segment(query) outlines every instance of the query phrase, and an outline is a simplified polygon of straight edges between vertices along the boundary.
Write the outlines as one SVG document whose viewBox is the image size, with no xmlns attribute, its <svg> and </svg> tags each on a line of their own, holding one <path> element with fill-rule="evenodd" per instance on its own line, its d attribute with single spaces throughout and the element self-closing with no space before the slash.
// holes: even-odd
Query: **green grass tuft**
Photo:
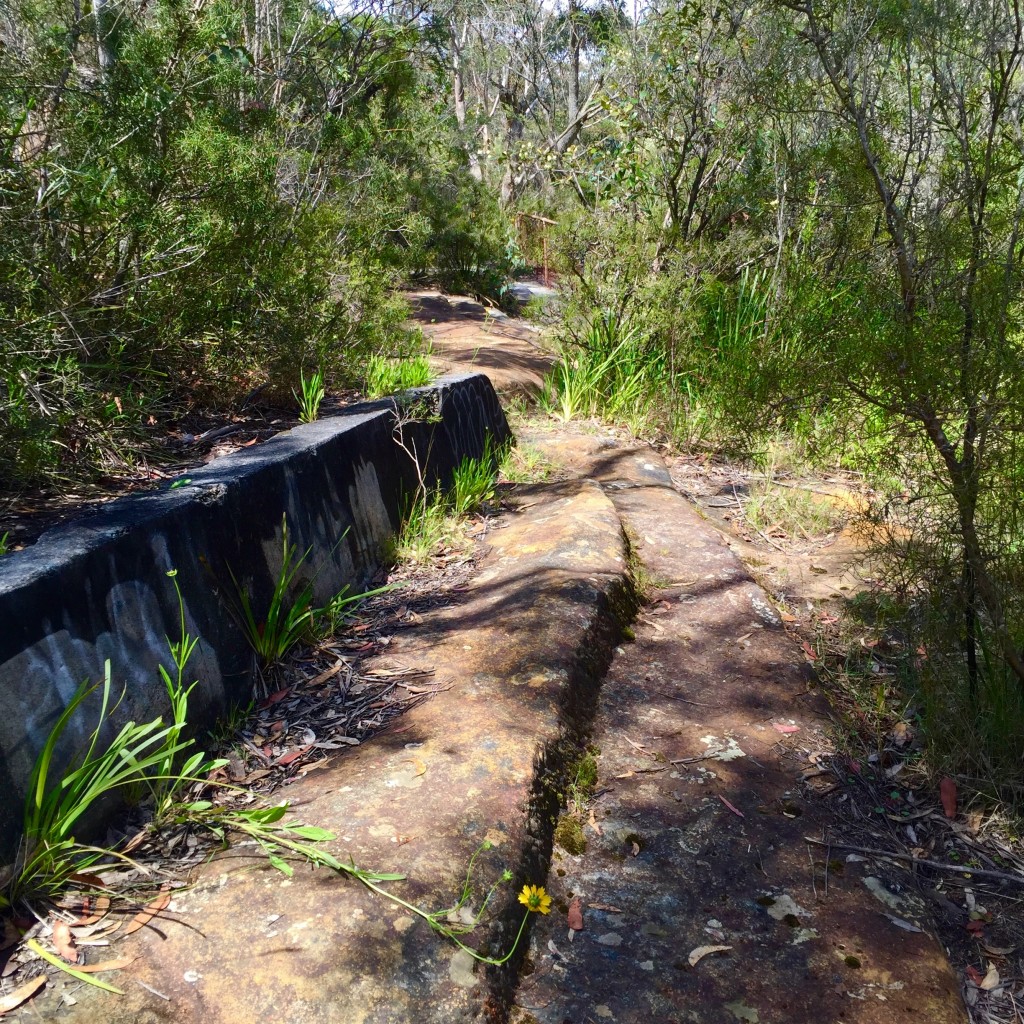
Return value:
<svg viewBox="0 0 1024 1024">
<path fill-rule="evenodd" d="M 391 359 L 378 355 L 372 355 L 367 363 L 365 389 L 368 397 L 374 398 L 382 397 L 413 388 L 426 386 L 435 378 L 425 355 L 418 355 L 408 359 Z"/>
</svg>

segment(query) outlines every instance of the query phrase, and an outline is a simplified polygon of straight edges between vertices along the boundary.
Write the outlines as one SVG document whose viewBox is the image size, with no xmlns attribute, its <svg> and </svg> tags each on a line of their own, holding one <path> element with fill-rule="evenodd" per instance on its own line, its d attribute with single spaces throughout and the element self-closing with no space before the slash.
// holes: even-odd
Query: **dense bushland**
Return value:
<svg viewBox="0 0 1024 1024">
<path fill-rule="evenodd" d="M 491 287 L 506 268 L 508 231 L 496 202 L 469 173 L 449 115 L 422 53 L 422 32 L 415 16 L 373 6 L 333 14 L 309 0 L 251 6 L 225 0 L 79 3 L 71 0 L 17 0 L 0 14 L 0 479 L 6 485 L 117 467 L 130 460 L 146 429 L 191 406 L 234 404 L 254 390 L 287 399 L 303 371 L 319 369 L 336 385 L 354 380 L 365 353 L 402 350 L 403 305 L 393 297 L 395 284 L 419 272 L 465 288 Z"/>
<path fill-rule="evenodd" d="M 550 232 L 565 296 L 564 359 L 545 399 L 559 415 L 603 413 L 643 430 L 754 454 L 780 431 L 816 458 L 838 459 L 905 497 L 887 510 L 893 543 L 892 581 L 908 613 L 903 625 L 910 651 L 922 644 L 929 657 L 916 660 L 913 703 L 950 742 L 945 751 L 977 775 L 1019 779 L 1024 750 L 1024 561 L 1021 541 L 1022 467 L 1021 229 L 1024 225 L 1022 13 L 1015 0 L 792 0 L 783 3 L 655 2 L 636 7 L 574 0 L 555 10 L 522 0 L 509 6 L 446 6 L 451 74 L 463 92 L 464 119 L 487 145 L 480 173 L 509 202 L 558 222 Z"/>
</svg>

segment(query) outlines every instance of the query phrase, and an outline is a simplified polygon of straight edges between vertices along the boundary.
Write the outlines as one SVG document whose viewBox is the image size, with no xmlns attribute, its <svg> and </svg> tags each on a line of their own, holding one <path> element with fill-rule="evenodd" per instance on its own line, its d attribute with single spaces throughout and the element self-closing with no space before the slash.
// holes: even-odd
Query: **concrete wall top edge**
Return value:
<svg viewBox="0 0 1024 1024">
<path fill-rule="evenodd" d="M 181 475 L 178 480 L 189 479 L 188 484 L 170 482 L 157 491 L 122 496 L 95 508 L 85 510 L 70 520 L 44 532 L 36 543 L 0 558 L 0 594 L 9 593 L 30 585 L 53 572 L 55 563 L 67 564 L 130 531 L 154 526 L 189 503 L 208 503 L 216 500 L 223 487 L 237 480 L 291 459 L 300 451 L 313 450 L 377 417 L 389 414 L 395 407 L 394 396 L 348 406 L 337 414 L 281 432 L 260 445 L 227 454 Z M 410 390 L 407 394 L 422 395 L 443 394 L 454 386 L 485 375 L 477 373 L 446 375 L 430 385 Z"/>
</svg>

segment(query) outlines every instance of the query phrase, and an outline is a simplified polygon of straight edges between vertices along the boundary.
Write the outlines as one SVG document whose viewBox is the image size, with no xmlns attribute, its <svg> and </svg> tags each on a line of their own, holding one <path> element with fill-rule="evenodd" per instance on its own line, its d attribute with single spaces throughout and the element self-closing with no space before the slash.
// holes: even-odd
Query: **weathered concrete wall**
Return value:
<svg viewBox="0 0 1024 1024">
<path fill-rule="evenodd" d="M 300 551 L 313 548 L 302 569 L 314 580 L 316 600 L 325 601 L 346 585 L 362 589 L 381 566 L 382 555 L 399 522 L 403 501 L 418 483 L 417 470 L 408 452 L 416 453 L 428 480 L 446 482 L 464 456 L 480 457 L 488 434 L 499 444 L 510 436 L 506 420 L 488 378 L 479 374 L 446 379 L 403 396 L 402 448 L 395 440 L 396 406 L 392 399 L 359 405 L 342 415 L 290 430 L 255 448 L 238 451 L 189 474 L 190 483 L 155 493 L 122 498 L 75 522 L 46 533 L 37 544 L 0 560 L 0 861 L 9 856 L 17 839 L 23 800 L 32 766 L 56 719 L 83 680 L 101 681 L 108 658 L 117 689 L 125 693 L 110 730 L 128 720 L 145 721 L 167 712 L 168 704 L 157 666 L 171 667 L 167 637 L 178 639 L 179 607 L 168 571 L 174 569 L 184 597 L 187 629 L 201 640 L 187 673 L 201 682 L 190 698 L 190 722 L 197 730 L 209 725 L 232 700 L 248 699 L 252 653 L 227 604 L 236 597 L 228 569 L 248 590 L 258 612 L 265 608 L 282 564 L 281 524 L 286 515 L 290 537 Z M 95 720 L 96 701 L 82 707 L 59 753 L 65 760 L 81 746 Z"/>
</svg>

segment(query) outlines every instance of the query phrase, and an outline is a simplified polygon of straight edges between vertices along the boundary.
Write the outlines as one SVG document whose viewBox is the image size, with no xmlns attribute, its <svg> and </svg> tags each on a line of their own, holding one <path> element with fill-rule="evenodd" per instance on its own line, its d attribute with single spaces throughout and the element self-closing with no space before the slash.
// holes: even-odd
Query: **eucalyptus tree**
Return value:
<svg viewBox="0 0 1024 1024">
<path fill-rule="evenodd" d="M 949 503 L 960 561 L 961 634 L 972 691 L 977 687 L 980 648 L 991 671 L 1007 665 L 1024 693 L 1024 660 L 1020 648 L 1024 619 L 1019 586 L 1022 460 L 1019 439 L 1024 426 L 1024 355 L 1020 325 L 1024 212 L 1024 24 L 1017 0 L 934 0 L 929 3 L 799 0 L 789 4 L 793 30 L 803 42 L 808 60 L 797 71 L 835 127 L 829 160 L 818 167 L 828 188 L 820 232 L 842 240 L 846 250 L 839 259 L 820 260 L 816 270 L 837 299 L 820 323 L 826 347 L 818 352 L 817 381 L 841 385 L 892 423 L 911 425 L 924 446 L 936 510 Z"/>
<path fill-rule="evenodd" d="M 542 0 L 514 0 L 505 4 L 486 0 L 438 0 L 430 5 L 427 35 L 449 84 L 451 106 L 466 141 L 467 157 L 477 176 L 493 182 L 506 206 L 511 206 L 529 185 L 544 185 L 551 162 L 576 143 L 584 127 L 597 114 L 601 77 L 600 55 L 624 21 L 620 0 L 604 0 L 588 5 L 578 0 L 553 5 Z"/>
</svg>

